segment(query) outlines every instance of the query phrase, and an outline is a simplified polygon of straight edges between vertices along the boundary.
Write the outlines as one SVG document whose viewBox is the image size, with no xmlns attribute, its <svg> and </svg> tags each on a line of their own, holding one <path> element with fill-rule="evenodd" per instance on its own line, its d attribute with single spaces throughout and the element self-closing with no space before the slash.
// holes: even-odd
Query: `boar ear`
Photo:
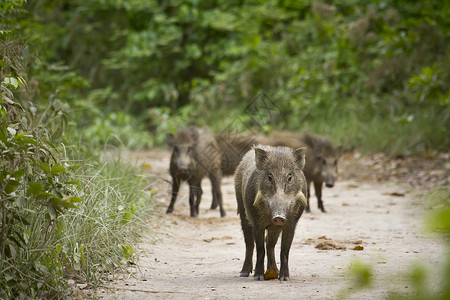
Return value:
<svg viewBox="0 0 450 300">
<path fill-rule="evenodd" d="M 255 152 L 255 160 L 257 169 L 260 170 L 264 169 L 264 165 L 267 158 L 267 152 L 264 150 L 260 148 L 254 148 Z"/>
<path fill-rule="evenodd" d="M 302 148 L 297 148 L 293 153 L 297 164 L 300 169 L 303 169 L 305 165 L 305 158 L 306 148 L 304 147 L 300 147 Z"/>
<path fill-rule="evenodd" d="M 167 133 L 166 136 L 166 141 L 168 145 L 168 146 L 173 147 L 175 143 L 174 136 L 172 133 Z"/>
</svg>

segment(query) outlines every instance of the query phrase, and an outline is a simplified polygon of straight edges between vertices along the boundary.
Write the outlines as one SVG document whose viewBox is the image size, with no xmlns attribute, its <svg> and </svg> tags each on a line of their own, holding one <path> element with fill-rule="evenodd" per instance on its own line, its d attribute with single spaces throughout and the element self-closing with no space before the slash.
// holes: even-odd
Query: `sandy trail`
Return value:
<svg viewBox="0 0 450 300">
<path fill-rule="evenodd" d="M 299 221 L 290 254 L 290 269 L 291 281 L 285 282 L 274 280 L 260 282 L 254 281 L 252 276 L 245 278 L 239 277 L 245 250 L 234 194 L 233 177 L 227 177 L 223 179 L 222 190 L 227 217 L 220 218 L 218 210 L 209 210 L 212 198 L 209 180 L 203 180 L 203 195 L 199 218 L 189 218 L 187 184 L 183 185 L 173 214 L 168 215 L 164 213 L 169 201 L 170 179 L 168 174 L 169 152 L 143 152 L 134 156 L 139 164 L 147 163 L 153 166 L 147 171 L 156 193 L 157 209 L 160 219 L 149 222 L 149 227 L 153 234 L 149 233 L 135 251 L 139 256 L 138 267 L 131 267 L 128 274 L 117 280 L 104 284 L 99 295 L 105 299 L 323 299 L 334 299 L 343 293 L 351 292 L 349 299 L 383 299 L 391 292 L 413 293 L 414 289 L 403 274 L 414 264 L 419 263 L 425 266 L 432 274 L 429 286 L 434 289 L 439 288 L 439 271 L 443 261 L 445 249 L 441 241 L 424 233 L 423 226 L 424 206 L 421 199 L 400 186 L 358 181 L 354 179 L 339 180 L 334 188 L 324 190 L 323 196 L 327 213 L 321 213 L 317 208 L 317 202 L 313 194 L 312 202 L 312 213 L 303 215 Z M 374 272 L 372 289 L 358 291 L 352 288 L 352 278 L 348 273 L 356 260 L 372 265 Z M 279 265 L 279 244 L 275 254 Z"/>
</svg>

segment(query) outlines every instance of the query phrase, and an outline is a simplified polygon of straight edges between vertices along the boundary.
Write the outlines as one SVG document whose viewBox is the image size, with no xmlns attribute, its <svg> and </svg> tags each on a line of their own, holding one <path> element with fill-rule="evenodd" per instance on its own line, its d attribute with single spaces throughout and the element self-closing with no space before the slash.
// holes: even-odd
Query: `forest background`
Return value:
<svg viewBox="0 0 450 300">
<path fill-rule="evenodd" d="M 0 168 L 0 256 L 0 298 L 32 297 L 36 298 L 65 297 L 68 277 L 94 284 L 107 272 L 113 272 L 126 261 L 133 259 L 133 245 L 137 236 L 136 230 L 152 212 L 152 191 L 146 188 L 149 183 L 117 159 L 106 162 L 100 159 L 100 152 L 110 146 L 138 149 L 163 145 L 166 133 L 191 125 L 208 126 L 217 134 L 233 122 L 239 132 L 254 126 L 245 108 L 256 99 L 266 99 L 276 113 L 266 123 L 262 118 L 258 130 L 266 132 L 276 129 L 312 132 L 326 136 L 346 149 L 401 155 L 447 151 L 450 147 L 450 68 L 450 4 L 445 1 L 373 0 L 310 1 L 278 0 L 267 1 L 137 0 L 44 0 L 38 1 L 2 0 L 0 4 Z"/>
</svg>

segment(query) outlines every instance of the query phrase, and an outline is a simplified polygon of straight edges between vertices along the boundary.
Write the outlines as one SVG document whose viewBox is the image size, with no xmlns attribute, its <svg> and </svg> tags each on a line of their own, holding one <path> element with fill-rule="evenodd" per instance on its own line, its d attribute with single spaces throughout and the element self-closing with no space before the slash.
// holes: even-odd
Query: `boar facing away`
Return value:
<svg viewBox="0 0 450 300">
<path fill-rule="evenodd" d="M 237 202 L 246 248 L 245 258 L 240 276 L 247 278 L 252 271 L 253 265 L 252 260 L 254 247 L 256 243 L 257 258 L 254 271 L 254 280 L 264 280 L 265 245 L 267 249 L 267 264 L 268 270 L 276 270 L 280 280 L 287 281 L 289 277 L 288 257 L 295 231 L 296 225 L 306 205 L 306 180 L 302 172 L 305 162 L 305 148 L 293 149 L 286 147 L 275 147 L 258 145 L 246 153 L 236 170 L 235 179 L 235 189 Z M 274 249 L 281 232 L 282 234 L 279 272 L 276 264 Z"/>
<path fill-rule="evenodd" d="M 221 218 L 227 214 L 223 208 L 221 188 L 221 179 L 222 175 L 220 166 L 221 156 L 216 142 L 213 135 L 205 128 L 191 127 L 187 129 L 178 131 L 175 135 L 171 134 L 167 134 L 167 144 L 173 148 L 170 163 L 169 172 L 172 178 L 172 195 L 171 200 L 166 212 L 169 213 L 173 212 L 174 206 L 179 190 L 180 184 L 185 180 L 189 185 L 189 193 L 190 215 L 192 217 L 198 216 L 200 203 L 202 194 L 201 181 L 205 176 L 209 177 L 212 187 L 212 192 L 213 202 L 219 205 Z"/>
</svg>

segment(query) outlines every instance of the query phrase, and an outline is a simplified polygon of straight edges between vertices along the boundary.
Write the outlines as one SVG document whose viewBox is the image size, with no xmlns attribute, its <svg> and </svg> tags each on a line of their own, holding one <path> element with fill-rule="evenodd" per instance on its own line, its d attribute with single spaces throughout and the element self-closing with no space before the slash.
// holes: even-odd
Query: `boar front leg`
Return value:
<svg viewBox="0 0 450 300">
<path fill-rule="evenodd" d="M 254 238 L 256 246 L 257 259 L 256 262 L 254 275 L 254 279 L 260 281 L 260 280 L 264 280 L 264 270 L 265 248 L 265 228 L 261 226 L 257 225 L 258 226 L 254 226 Z"/>
<path fill-rule="evenodd" d="M 290 248 L 293 240 L 294 234 L 294 230 L 284 230 L 282 236 L 280 258 L 280 269 L 279 280 L 284 281 L 289 281 L 290 279 L 289 268 L 288 264 L 289 254 Z"/>
<path fill-rule="evenodd" d="M 280 229 L 278 225 L 277 227 L 269 229 L 267 235 L 266 249 L 267 253 L 267 270 L 273 269 L 274 270 L 279 274 L 279 272 L 276 264 L 275 255 L 275 246 L 276 244 L 281 231 L 281 227 Z"/>
<path fill-rule="evenodd" d="M 252 271 L 253 265 L 252 261 L 253 257 L 254 245 L 254 239 L 253 230 L 251 225 L 247 218 L 246 219 L 245 213 L 240 213 L 242 229 L 243 230 L 244 238 L 246 246 L 245 258 L 244 263 L 242 269 L 240 273 L 240 277 L 248 277 L 249 275 Z"/>
<path fill-rule="evenodd" d="M 168 214 L 173 212 L 174 206 L 179 190 L 180 185 L 180 181 L 178 178 L 174 177 L 173 176 L 172 183 L 172 195 L 171 200 L 166 212 Z"/>
<path fill-rule="evenodd" d="M 190 205 L 190 216 L 193 217 L 197 217 L 199 213 L 199 206 L 201 199 L 202 194 L 202 190 L 199 182 L 191 182 L 190 185 L 189 203 Z"/>
</svg>

